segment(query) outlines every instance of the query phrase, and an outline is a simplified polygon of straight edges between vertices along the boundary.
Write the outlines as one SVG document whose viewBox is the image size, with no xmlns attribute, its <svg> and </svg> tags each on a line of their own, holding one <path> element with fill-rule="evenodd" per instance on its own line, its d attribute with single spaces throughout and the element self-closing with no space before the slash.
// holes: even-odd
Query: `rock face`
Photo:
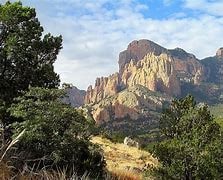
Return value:
<svg viewBox="0 0 223 180">
<path fill-rule="evenodd" d="M 93 103 L 98 102 L 104 98 L 108 96 L 111 96 L 115 94 L 120 91 L 120 87 L 119 86 L 120 82 L 120 78 L 118 73 L 116 73 L 109 76 L 110 77 L 105 77 L 97 78 L 95 82 L 95 87 L 93 90 L 92 86 L 89 86 L 87 90 L 87 92 L 85 98 L 85 103 Z"/>
<path fill-rule="evenodd" d="M 169 52 L 173 58 L 173 65 L 178 77 L 180 81 L 185 82 L 189 82 L 193 84 L 199 84 L 206 79 L 205 74 L 205 69 L 204 67 L 198 59 L 192 54 L 186 52 L 182 49 L 178 48 L 171 50 L 169 50 Z"/>
<path fill-rule="evenodd" d="M 159 93 L 151 91 L 147 88 L 141 85 L 135 85 L 124 90 L 112 96 L 105 98 L 98 103 L 85 105 L 85 109 L 90 109 L 93 119 L 99 124 L 105 123 L 117 119 L 129 119 L 137 121 L 140 119 L 144 119 L 147 118 L 148 122 L 145 120 L 144 124 L 152 122 L 151 118 L 157 111 L 161 111 L 164 105 L 170 102 L 172 98 L 166 95 L 163 95 Z"/>
<path fill-rule="evenodd" d="M 198 61 L 194 55 L 190 54 L 179 48 L 169 50 L 151 41 L 147 40 L 140 40 L 138 41 L 134 41 L 129 44 L 126 50 L 120 53 L 119 58 L 119 72 L 109 76 L 110 77 L 105 77 L 97 78 L 95 84 L 94 88 L 91 86 L 88 88 L 85 99 L 85 103 L 96 103 L 107 97 L 114 95 L 124 89 L 134 86 L 138 84 L 142 85 L 153 91 L 159 91 L 167 94 L 173 96 L 181 96 L 181 91 L 180 82 L 189 82 L 195 84 L 199 84 L 205 79 L 204 72 L 204 68 L 202 64 Z"/>
<path fill-rule="evenodd" d="M 74 86 L 70 86 L 72 87 L 66 87 L 65 90 L 67 95 L 68 96 L 64 98 L 63 101 L 64 102 L 71 105 L 73 107 L 79 107 L 83 105 L 84 103 L 84 98 L 86 94 L 86 91 L 82 90 L 80 90 L 76 87 Z"/>
<path fill-rule="evenodd" d="M 121 75 L 124 70 L 125 65 L 131 61 L 132 59 L 135 63 L 136 62 L 142 59 L 149 53 L 154 53 L 154 55 L 159 55 L 162 53 L 167 51 L 168 50 L 155 43 L 149 40 L 142 39 L 144 40 L 134 41 L 133 41 L 128 45 L 127 50 L 123 51 L 119 54 L 119 62 L 118 60 L 119 66 L 119 73 L 120 71 Z"/>
<path fill-rule="evenodd" d="M 223 48 L 219 48 L 216 53 L 216 56 L 206 58 L 202 60 L 201 59 L 201 63 L 204 65 L 206 72 L 205 72 L 207 79 L 207 81 L 213 83 L 223 83 Z"/>
<path fill-rule="evenodd" d="M 129 137 L 125 137 L 124 140 L 124 142 L 123 143 L 128 146 L 133 147 L 139 148 L 140 146 L 139 147 L 139 142 L 136 141 Z"/>
<path fill-rule="evenodd" d="M 177 75 L 173 65 L 173 58 L 167 54 L 164 54 L 156 55 L 153 53 L 149 53 L 141 60 L 137 62 L 131 61 L 127 64 L 125 66 L 121 77 L 123 84 L 127 87 L 131 87 L 138 84 L 142 85 L 148 88 L 149 90 L 162 92 L 170 95 L 174 95 L 175 96 L 180 95 L 180 83 L 177 77 Z"/>
<path fill-rule="evenodd" d="M 83 108 L 88 116 L 91 116 L 98 124 L 109 123 L 109 126 L 121 126 L 127 129 L 131 126 L 140 129 L 146 128 L 156 122 L 157 112 L 161 111 L 164 105 L 170 103 L 173 97 L 180 97 L 192 92 L 201 99 L 209 95 L 213 96 L 217 94 L 216 99 L 221 99 L 218 97 L 223 97 L 223 88 L 214 84 L 219 83 L 223 83 L 223 48 L 218 49 L 216 56 L 207 58 L 201 61 L 196 58 L 193 54 L 188 53 L 182 49 L 178 48 L 172 49 L 167 49 L 151 41 L 142 39 L 144 40 L 134 41 L 129 44 L 126 50 L 122 51 L 119 55 L 119 71 L 107 77 L 96 78 L 94 87 L 90 86 L 88 88 L 85 95 L 76 91 L 68 92 L 68 94 L 75 94 L 73 97 L 73 106 L 77 106 L 85 104 Z"/>
</svg>

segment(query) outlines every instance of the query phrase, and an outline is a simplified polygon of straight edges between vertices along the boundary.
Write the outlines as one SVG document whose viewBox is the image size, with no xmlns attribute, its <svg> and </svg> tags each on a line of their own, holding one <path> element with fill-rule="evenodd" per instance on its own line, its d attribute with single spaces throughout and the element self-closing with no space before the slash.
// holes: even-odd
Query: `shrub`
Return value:
<svg viewBox="0 0 223 180">
<path fill-rule="evenodd" d="M 222 153 L 223 143 L 222 133 L 219 125 L 215 122 L 206 105 L 201 106 L 197 105 L 192 96 L 188 96 L 179 100 L 174 100 L 169 108 L 165 110 L 160 120 L 160 131 L 165 138 L 162 142 L 155 146 L 155 155 L 161 164 L 157 172 L 163 179 L 183 179 L 187 180 L 196 179 L 223 179 L 223 171 L 222 167 L 223 159 Z"/>
<path fill-rule="evenodd" d="M 19 119 L 19 122 L 13 124 L 14 132 L 14 136 L 17 136 L 21 131 L 25 130 L 25 131 L 19 142 L 15 145 L 15 149 L 13 153 L 17 155 L 16 159 L 12 160 L 13 165 L 19 170 L 24 170 L 24 168 L 35 170 L 39 170 L 43 168 L 52 169 L 59 169 L 63 170 L 66 169 L 67 175 L 72 174 L 75 172 L 79 175 L 89 172 L 92 177 L 102 176 L 105 165 L 103 157 L 98 148 L 89 141 L 89 137 L 91 133 L 91 128 L 92 124 L 87 121 L 82 114 L 69 106 L 61 102 L 60 97 L 64 94 L 59 90 L 51 90 L 39 88 L 31 88 L 29 92 L 25 93 L 25 95 L 16 99 L 16 103 L 10 108 L 11 115 Z"/>
</svg>

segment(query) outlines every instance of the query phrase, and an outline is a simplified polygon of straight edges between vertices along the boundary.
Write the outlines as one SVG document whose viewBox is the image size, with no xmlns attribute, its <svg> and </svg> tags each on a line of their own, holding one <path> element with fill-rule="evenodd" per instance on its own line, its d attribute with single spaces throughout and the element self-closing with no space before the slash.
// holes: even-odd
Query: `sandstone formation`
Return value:
<svg viewBox="0 0 223 180">
<path fill-rule="evenodd" d="M 154 112 L 161 111 L 161 110 L 165 103 L 169 103 L 171 101 L 171 97 L 154 92 L 149 90 L 145 87 L 141 85 L 136 85 L 134 86 L 129 88 L 116 94 L 116 95 L 105 98 L 98 103 L 94 104 L 85 105 L 85 109 L 90 109 L 93 119 L 99 124 L 111 121 L 115 119 L 123 119 L 125 118 L 133 120 L 143 119 L 147 117 L 150 117 L 154 114 L 150 112 Z"/>
<path fill-rule="evenodd" d="M 205 68 L 206 82 L 211 83 L 217 83 L 219 85 L 221 83 L 223 83 L 223 48 L 219 48 L 216 53 L 216 55 L 212 57 L 208 57 L 202 60 L 201 61 L 201 62 Z"/>
<path fill-rule="evenodd" d="M 94 89 L 91 85 L 87 90 L 85 99 L 85 103 L 96 103 L 107 97 L 114 95 L 122 90 L 135 85 L 139 84 L 144 86 L 153 91 L 159 91 L 167 94 L 173 96 L 181 96 L 181 91 L 180 82 L 189 82 L 195 84 L 199 84 L 205 79 L 204 72 L 204 68 L 203 66 L 194 55 L 190 54 L 179 48 L 169 50 L 151 41 L 147 40 L 141 40 L 137 41 L 134 41 L 129 44 L 126 50 L 120 53 L 119 58 L 119 72 L 109 76 L 110 77 L 105 77 L 97 78 L 95 84 Z"/>
<path fill-rule="evenodd" d="M 122 75 L 122 73 L 126 64 L 130 62 L 132 60 L 136 62 L 142 59 L 149 53 L 154 53 L 154 55 L 159 55 L 162 53 L 167 51 L 168 50 L 155 43 L 149 40 L 142 39 L 144 40 L 134 41 L 133 41 L 128 45 L 127 50 L 123 51 L 119 54 L 119 71 Z"/>
<path fill-rule="evenodd" d="M 169 50 L 169 52 L 173 58 L 173 65 L 178 77 L 180 81 L 185 82 L 189 82 L 193 84 L 199 84 L 206 79 L 205 75 L 205 71 L 204 67 L 198 59 L 192 54 L 186 52 L 182 49 L 178 48 L 171 50 Z"/>
<path fill-rule="evenodd" d="M 116 94 L 119 90 L 120 78 L 118 73 L 116 73 L 109 76 L 110 77 L 105 77 L 97 78 L 95 82 L 95 87 L 93 90 L 92 86 L 89 86 L 87 90 L 87 92 L 85 98 L 85 103 L 93 103 L 98 102 L 104 98 L 108 96 L 111 96 Z"/>
<path fill-rule="evenodd" d="M 142 39 L 144 40 L 134 41 L 129 44 L 126 50 L 122 51 L 119 55 L 119 71 L 107 77 L 97 78 L 94 86 L 89 86 L 83 99 L 83 93 L 74 92 L 70 92 L 67 94 L 75 94 L 72 99 L 78 103 L 73 104 L 73 106 L 85 105 L 82 107 L 88 116 L 94 119 L 99 124 L 107 123 L 111 126 L 122 126 L 128 130 L 126 123 L 130 126 L 141 129 L 146 128 L 152 124 L 157 122 L 157 113 L 161 111 L 164 105 L 170 103 L 173 97 L 179 97 L 187 95 L 189 93 L 193 95 L 200 100 L 207 99 L 207 96 L 214 97 L 215 95 L 214 101 L 222 99 L 223 95 L 223 88 L 218 84 L 223 82 L 223 48 L 218 49 L 216 56 L 210 57 L 200 61 L 192 54 L 188 53 L 182 49 L 178 48 L 172 49 L 167 49 L 151 41 Z"/>
<path fill-rule="evenodd" d="M 142 85 L 148 88 L 149 90 L 162 92 L 170 95 L 174 95 L 175 96 L 180 95 L 180 83 L 177 77 L 177 75 L 173 65 L 173 58 L 167 54 L 164 54 L 156 55 L 153 53 L 149 53 L 141 60 L 137 62 L 131 61 L 127 64 L 125 66 L 121 77 L 123 84 L 127 87 L 131 87 L 138 84 Z"/>
</svg>

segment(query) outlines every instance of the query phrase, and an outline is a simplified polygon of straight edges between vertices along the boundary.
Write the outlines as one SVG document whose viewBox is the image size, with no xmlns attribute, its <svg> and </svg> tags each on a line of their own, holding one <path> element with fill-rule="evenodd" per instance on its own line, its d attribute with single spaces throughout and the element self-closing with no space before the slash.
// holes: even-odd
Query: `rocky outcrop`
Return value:
<svg viewBox="0 0 223 180">
<path fill-rule="evenodd" d="M 130 147 L 134 147 L 139 148 L 140 146 L 139 147 L 139 142 L 138 142 L 133 139 L 129 137 L 125 137 L 124 140 L 124 142 L 123 143 L 128 146 Z"/>
<path fill-rule="evenodd" d="M 88 88 L 85 97 L 85 107 L 88 113 L 99 125 L 107 122 L 111 122 L 122 119 L 119 123 L 122 124 L 126 119 L 135 121 L 133 123 L 138 123 L 140 119 L 145 119 L 140 125 L 144 123 L 149 124 L 155 119 L 154 113 L 162 109 L 163 104 L 170 101 L 171 97 L 179 97 L 182 95 L 186 95 L 193 89 L 194 95 L 198 94 L 201 99 L 206 96 L 218 92 L 218 100 L 221 95 L 221 88 L 215 88 L 215 86 L 206 86 L 207 82 L 215 83 L 219 83 L 223 82 L 223 48 L 219 49 L 214 57 L 207 58 L 201 61 L 196 58 L 193 54 L 188 53 L 182 49 L 178 48 L 172 49 L 167 49 L 149 40 L 141 40 L 137 41 L 134 41 L 129 44 L 126 50 L 122 51 L 119 56 L 119 72 L 106 77 L 97 78 L 94 87 L 90 86 Z M 201 92 L 202 89 L 211 89 L 211 92 L 208 91 L 203 94 Z"/>
<path fill-rule="evenodd" d="M 171 50 L 169 50 L 169 52 L 173 59 L 172 63 L 176 72 L 177 76 L 181 82 L 189 82 L 193 84 L 199 84 L 206 79 L 205 75 L 205 71 L 204 67 L 198 59 L 192 54 L 188 53 L 182 49 L 178 48 Z"/>
<path fill-rule="evenodd" d="M 119 71 L 121 75 L 124 70 L 125 65 L 131 61 L 131 60 L 135 62 L 136 62 L 144 58 L 148 53 L 152 53 L 155 55 L 159 55 L 162 53 L 167 51 L 168 50 L 159 45 L 149 40 L 142 39 L 142 40 L 137 41 L 133 41 L 128 45 L 127 50 L 122 51 L 119 55 L 119 62 L 118 60 L 119 66 Z"/>
<path fill-rule="evenodd" d="M 200 84 L 205 78 L 203 65 L 198 61 L 194 55 L 190 54 L 179 48 L 169 50 L 151 41 L 147 40 L 141 40 L 137 41 L 134 41 L 129 44 L 126 50 L 120 53 L 119 58 L 119 72 L 109 76 L 110 77 L 105 77 L 97 78 L 95 84 L 94 89 L 91 85 L 87 90 L 85 99 L 85 103 L 96 103 L 107 97 L 112 96 L 124 89 L 138 84 L 142 85 L 153 91 L 159 91 L 167 94 L 173 96 L 179 96 L 181 92 L 180 82 L 189 82 L 195 84 Z"/>
<path fill-rule="evenodd" d="M 219 48 L 217 51 L 215 56 L 204 58 L 206 59 L 201 60 L 201 62 L 205 68 L 206 82 L 209 83 L 214 83 L 218 85 L 222 84 L 223 82 L 223 48 Z"/>
<path fill-rule="evenodd" d="M 104 98 L 110 96 L 114 95 L 120 91 L 120 78 L 118 73 L 116 73 L 109 76 L 110 77 L 105 77 L 97 78 L 95 82 L 95 86 L 93 89 L 92 86 L 89 86 L 86 93 L 85 99 L 85 103 L 94 103 L 98 102 Z"/>
<path fill-rule="evenodd" d="M 64 99 L 63 97 L 63 102 L 64 102 L 71 105 L 73 107 L 79 107 L 83 105 L 84 103 L 84 98 L 86 94 L 86 91 L 82 90 L 79 90 L 77 87 L 73 86 L 68 86 L 66 87 L 62 87 L 64 88 L 66 93 L 66 97 Z"/>
<path fill-rule="evenodd" d="M 192 54 L 188 53 L 182 49 L 180 48 L 171 49 L 169 50 L 149 40 L 143 40 L 145 39 L 137 41 L 132 41 L 128 46 L 126 50 L 120 53 L 119 58 L 119 72 L 121 76 L 125 70 L 125 65 L 131 62 L 136 63 L 141 60 L 147 55 L 149 54 L 153 54 L 155 56 L 159 56 L 162 54 L 167 54 L 172 57 L 173 61 L 172 60 L 172 64 L 177 74 L 177 75 L 181 81 L 194 82 L 192 83 L 198 84 L 204 80 L 205 78 L 204 73 L 204 69 L 203 67 L 197 58 Z"/>
<path fill-rule="evenodd" d="M 105 98 L 99 102 L 95 104 L 90 104 L 85 106 L 85 109 L 90 109 L 93 119 L 99 124 L 117 119 L 123 119 L 125 118 L 133 120 L 142 119 L 152 116 L 152 115 L 151 111 L 155 112 L 161 110 L 164 104 L 170 102 L 171 98 L 168 96 L 164 95 L 151 91 L 147 88 L 143 86 L 139 85 L 136 85 L 118 93 L 116 95 Z M 90 106 L 90 108 L 87 107 Z"/>
<path fill-rule="evenodd" d="M 173 58 L 167 54 L 163 53 L 159 55 L 155 55 L 154 53 L 148 53 L 143 59 L 137 62 L 131 61 L 127 64 L 125 66 L 121 78 L 123 83 L 126 87 L 130 87 L 139 84 L 144 86 L 148 88 L 149 90 L 162 92 L 171 95 L 175 96 L 180 95 L 180 83 L 177 77 L 177 75 L 175 69 L 173 65 Z"/>
</svg>

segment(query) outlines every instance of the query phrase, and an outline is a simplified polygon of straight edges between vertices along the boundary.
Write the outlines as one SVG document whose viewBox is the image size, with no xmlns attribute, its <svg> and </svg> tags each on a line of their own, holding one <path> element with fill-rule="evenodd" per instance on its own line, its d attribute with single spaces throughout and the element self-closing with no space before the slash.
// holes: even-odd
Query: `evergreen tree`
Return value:
<svg viewBox="0 0 223 180">
<path fill-rule="evenodd" d="M 59 76 L 54 71 L 53 63 L 55 62 L 58 53 L 62 46 L 62 36 L 54 37 L 49 34 L 43 35 L 43 28 L 39 22 L 34 8 L 24 7 L 21 2 L 12 3 L 8 2 L 3 5 L 0 5 L 0 99 L 1 105 L 3 105 L 0 117 L 5 130 L 9 124 L 15 121 L 7 112 L 7 109 L 10 105 L 15 97 L 17 97 L 22 94 L 22 92 L 27 90 L 29 86 L 36 87 L 54 88 L 59 86 Z"/>
<path fill-rule="evenodd" d="M 197 105 L 192 96 L 188 96 L 179 100 L 174 100 L 169 108 L 165 110 L 160 120 L 160 128 L 161 134 L 165 140 L 159 143 L 155 148 L 155 154 L 161 164 L 157 172 L 164 179 L 183 179 L 187 180 L 198 179 L 219 179 L 223 178 L 223 147 L 221 131 L 219 125 L 214 122 L 213 117 L 208 109 L 207 105 Z"/>
</svg>

